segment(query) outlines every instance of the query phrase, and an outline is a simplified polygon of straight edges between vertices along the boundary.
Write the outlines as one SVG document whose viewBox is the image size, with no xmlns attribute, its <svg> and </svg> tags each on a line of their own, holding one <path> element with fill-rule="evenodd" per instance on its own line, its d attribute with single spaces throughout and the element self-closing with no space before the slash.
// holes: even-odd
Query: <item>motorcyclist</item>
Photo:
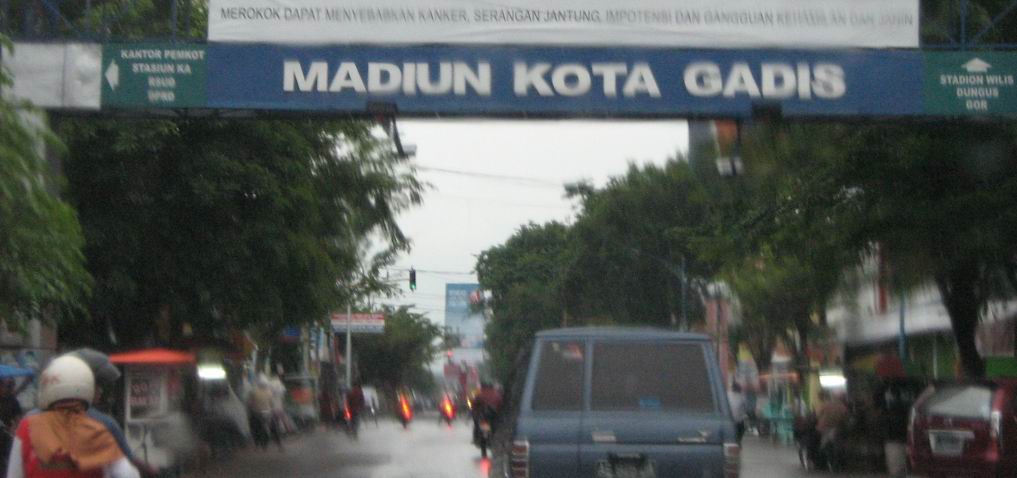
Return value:
<svg viewBox="0 0 1017 478">
<path fill-rule="evenodd" d="M 93 374 L 94 382 L 94 393 L 91 405 L 86 412 L 89 417 L 102 423 L 110 432 L 124 454 L 143 476 L 157 476 L 159 471 L 139 457 L 135 456 L 129 445 L 125 434 L 115 419 L 100 410 L 105 388 L 112 388 L 121 376 L 120 372 L 105 353 L 87 347 L 70 351 L 66 355 L 73 356 L 80 359 L 87 364 Z M 28 412 L 29 416 L 41 413 L 40 409 L 34 409 Z"/>
<path fill-rule="evenodd" d="M 850 415 L 850 411 L 841 396 L 824 390 L 821 394 L 823 402 L 817 414 L 816 431 L 819 438 L 818 452 L 830 461 L 835 461 L 836 441 L 841 437 Z"/>
<path fill-rule="evenodd" d="M 480 423 L 481 419 L 485 419 L 492 428 L 492 434 L 494 429 L 494 424 L 502 406 L 502 394 L 488 381 L 481 382 L 481 388 L 473 400 L 473 408 L 474 430 L 473 434 L 475 442 L 479 441 L 480 435 Z"/>
<path fill-rule="evenodd" d="M 357 381 L 349 392 L 346 397 L 346 406 L 349 419 L 349 425 L 354 431 L 359 424 L 359 420 L 366 403 L 363 391 L 362 383 Z"/>
<path fill-rule="evenodd" d="M 38 400 L 42 412 L 28 415 L 18 426 L 8 463 L 7 478 L 139 478 L 139 472 L 131 463 L 106 425 L 87 414 L 95 395 L 95 379 L 89 366 L 77 356 L 65 355 L 53 360 L 41 374 Z"/>
</svg>

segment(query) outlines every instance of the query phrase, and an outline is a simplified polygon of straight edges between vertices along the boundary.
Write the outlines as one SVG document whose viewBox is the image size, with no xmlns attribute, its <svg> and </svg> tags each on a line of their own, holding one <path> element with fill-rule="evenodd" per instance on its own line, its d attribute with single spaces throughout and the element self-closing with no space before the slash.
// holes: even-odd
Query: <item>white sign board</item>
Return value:
<svg viewBox="0 0 1017 478">
<path fill-rule="evenodd" d="M 496 2 L 477 0 L 210 0 L 208 41 L 214 42 L 244 42 L 294 44 L 476 44 L 741 48 L 917 48 L 919 44 L 919 0 L 670 0 L 638 0 L 622 2 L 615 0 L 500 0 Z"/>
<path fill-rule="evenodd" d="M 337 333 L 345 333 L 348 325 L 352 333 L 374 333 L 379 334 L 384 333 L 385 318 L 383 314 L 354 313 L 348 319 L 346 314 L 342 313 L 333 313 L 331 317 L 331 322 L 333 330 Z"/>
<path fill-rule="evenodd" d="M 13 75 L 13 85 L 2 92 L 6 98 L 31 101 L 36 107 L 88 110 L 98 110 L 100 106 L 100 86 L 101 48 L 100 44 L 80 43 L 19 43 L 14 44 L 13 51 L 1 49 L 0 62 Z"/>
</svg>

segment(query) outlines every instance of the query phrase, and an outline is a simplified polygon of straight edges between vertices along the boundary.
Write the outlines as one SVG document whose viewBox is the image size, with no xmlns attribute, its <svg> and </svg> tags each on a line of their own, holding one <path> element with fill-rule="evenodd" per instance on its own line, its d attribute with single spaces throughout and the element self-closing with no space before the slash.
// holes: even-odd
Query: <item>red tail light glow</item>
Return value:
<svg viewBox="0 0 1017 478">
<path fill-rule="evenodd" d="M 445 413 L 446 416 L 451 417 L 453 414 L 453 409 L 452 405 L 450 401 L 446 399 L 443 404 L 443 409 Z"/>
<path fill-rule="evenodd" d="M 400 400 L 401 411 L 403 416 L 407 419 L 410 419 L 412 416 L 412 411 L 407 400 L 403 396 Z"/>
</svg>

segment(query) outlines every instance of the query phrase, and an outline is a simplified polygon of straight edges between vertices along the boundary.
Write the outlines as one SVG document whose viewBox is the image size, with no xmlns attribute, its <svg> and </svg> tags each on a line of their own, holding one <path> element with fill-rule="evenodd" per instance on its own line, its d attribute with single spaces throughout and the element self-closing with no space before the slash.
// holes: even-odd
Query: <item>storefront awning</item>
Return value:
<svg viewBox="0 0 1017 478">
<path fill-rule="evenodd" d="M 115 364 L 138 364 L 161 365 L 187 365 L 194 364 L 196 360 L 193 353 L 173 350 L 156 348 L 112 354 L 109 358 Z"/>
</svg>

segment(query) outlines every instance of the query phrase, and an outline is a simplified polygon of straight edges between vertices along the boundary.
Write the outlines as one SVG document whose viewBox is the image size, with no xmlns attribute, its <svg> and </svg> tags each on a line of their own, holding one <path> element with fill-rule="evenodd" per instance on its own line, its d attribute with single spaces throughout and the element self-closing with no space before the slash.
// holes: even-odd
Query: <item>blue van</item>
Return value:
<svg viewBox="0 0 1017 478">
<path fill-rule="evenodd" d="M 622 478 L 693 477 L 736 478 L 740 470 L 740 452 L 717 359 L 708 336 L 651 329 L 603 328 L 575 328 L 544 331 L 537 334 L 514 427 L 509 453 L 494 470 L 508 478 Z"/>
</svg>

